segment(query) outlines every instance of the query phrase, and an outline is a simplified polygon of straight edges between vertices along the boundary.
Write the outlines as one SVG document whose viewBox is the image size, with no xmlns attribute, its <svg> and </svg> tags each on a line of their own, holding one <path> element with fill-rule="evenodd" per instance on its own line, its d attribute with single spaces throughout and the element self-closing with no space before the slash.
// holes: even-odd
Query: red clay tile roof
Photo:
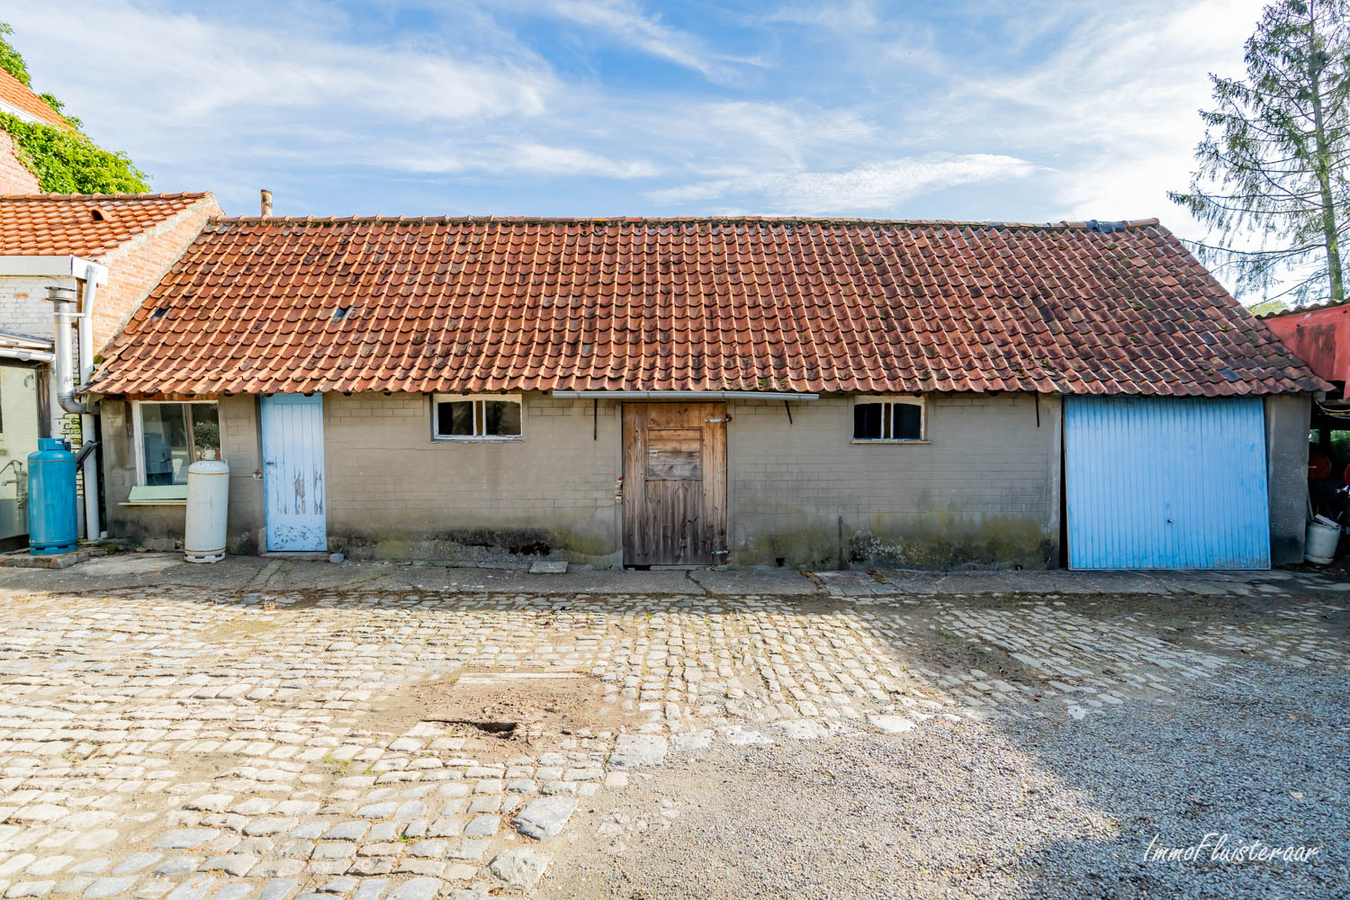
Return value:
<svg viewBox="0 0 1350 900">
<path fill-rule="evenodd" d="M 1316 390 L 1326 387 L 1219 285 L 1170 232 L 1148 219 L 1103 234 L 1082 223 L 1036 226 L 993 223 L 723 219 L 528 220 L 475 218 L 375 219 L 225 219 L 208 226 L 111 345 L 90 390 L 108 394 L 354 391 L 470 392 L 536 389 L 854 391 L 1031 391 L 1088 394 L 1232 395 Z"/>
<path fill-rule="evenodd" d="M 29 88 L 6 71 L 0 69 L 0 103 L 20 110 L 27 116 L 69 131 L 75 131 L 74 126 L 64 118 Z"/>
<path fill-rule="evenodd" d="M 209 195 L 205 193 L 176 193 L 172 194 L 110 194 L 76 195 L 48 194 L 0 195 L 0 255 L 32 256 L 67 255 L 97 258 L 139 234 L 160 224 Z"/>
</svg>

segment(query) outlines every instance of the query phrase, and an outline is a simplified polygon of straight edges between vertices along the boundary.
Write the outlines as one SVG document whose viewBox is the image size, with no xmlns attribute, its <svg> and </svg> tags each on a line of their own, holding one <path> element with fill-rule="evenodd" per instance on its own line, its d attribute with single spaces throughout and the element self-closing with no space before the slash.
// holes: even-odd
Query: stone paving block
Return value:
<svg viewBox="0 0 1350 900">
<path fill-rule="evenodd" d="M 530 848 L 516 848 L 502 853 L 495 857 L 489 866 L 489 871 L 508 886 L 520 890 L 530 890 L 538 881 L 551 862 L 551 858 Z"/>
<path fill-rule="evenodd" d="M 246 883 L 236 883 L 226 885 L 219 890 L 212 896 L 211 900 L 244 900 L 249 897 L 253 893 L 255 889 L 254 885 Z"/>
<path fill-rule="evenodd" d="M 394 869 L 398 858 L 391 856 L 362 856 L 355 859 L 346 870 L 346 874 L 362 876 L 382 875 L 391 873 Z"/>
<path fill-rule="evenodd" d="M 433 900 L 441 889 L 442 883 L 438 878 L 420 877 L 411 879 L 395 888 L 388 896 L 387 900 Z"/>
<path fill-rule="evenodd" d="M 333 894 L 344 894 L 353 890 L 357 887 L 358 881 L 355 877 L 347 876 L 338 876 L 321 885 L 318 890 L 322 893 Z"/>
<path fill-rule="evenodd" d="M 353 895 L 352 900 L 380 900 L 381 896 L 388 885 L 388 879 L 378 879 L 368 878 L 362 880 L 356 891 Z"/>
<path fill-rule="evenodd" d="M 303 860 L 291 858 L 280 858 L 276 859 L 263 859 L 248 872 L 250 878 L 285 878 L 298 875 L 304 870 L 305 864 Z"/>
<path fill-rule="evenodd" d="M 450 847 L 447 853 L 448 859 L 457 860 L 480 861 L 489 849 L 491 842 L 486 839 L 462 839 Z"/>
<path fill-rule="evenodd" d="M 359 841 L 370 829 L 369 823 L 358 821 L 349 821 L 336 824 L 320 835 L 323 840 Z"/>
<path fill-rule="evenodd" d="M 245 854 L 223 854 L 206 859 L 199 870 L 208 872 L 219 871 L 235 877 L 241 877 L 247 874 L 259 861 L 256 856 Z"/>
<path fill-rule="evenodd" d="M 116 896 L 129 890 L 140 876 L 132 874 L 118 877 L 108 876 L 96 880 L 85 889 L 82 896 L 88 900 L 99 900 L 103 898 Z"/>
<path fill-rule="evenodd" d="M 658 766 L 663 764 L 668 748 L 668 742 L 664 736 L 650 734 L 627 734 L 619 736 L 614 750 L 611 754 L 609 760 L 610 765 L 619 768 L 628 768 L 638 766 Z"/>
<path fill-rule="evenodd" d="M 298 882 L 290 879 L 277 879 L 264 884 L 256 900 L 285 900 L 296 889 Z"/>
<path fill-rule="evenodd" d="M 134 854 L 115 866 L 112 870 L 112 875 L 118 875 L 138 873 L 159 861 L 163 858 L 163 853 L 143 852 Z"/>
<path fill-rule="evenodd" d="M 520 833 L 538 839 L 553 837 L 561 831 L 577 808 L 578 801 L 570 797 L 557 796 L 537 799 L 528 803 L 511 822 Z"/>
<path fill-rule="evenodd" d="M 156 842 L 156 846 L 165 849 L 192 849 L 198 847 L 219 836 L 221 832 L 216 829 L 179 829 L 164 834 Z"/>
</svg>

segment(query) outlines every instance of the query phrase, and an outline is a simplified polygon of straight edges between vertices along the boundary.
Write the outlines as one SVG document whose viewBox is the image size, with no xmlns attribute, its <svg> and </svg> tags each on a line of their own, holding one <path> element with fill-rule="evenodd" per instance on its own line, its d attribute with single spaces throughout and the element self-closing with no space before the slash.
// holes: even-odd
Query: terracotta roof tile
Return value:
<svg viewBox="0 0 1350 900">
<path fill-rule="evenodd" d="M 54 194 L 0 195 L 0 255 L 30 256 L 67 255 L 97 258 L 139 234 L 160 224 L 209 195 L 205 193 L 177 193 L 173 194 L 114 194 L 68 195 Z"/>
<path fill-rule="evenodd" d="M 111 345 L 91 390 L 112 394 L 406 390 L 467 392 L 528 389 L 858 391 L 1034 391 L 1078 394 L 1225 395 L 1317 390 L 1325 387 L 1259 322 L 1243 309 L 1156 219 L 1118 224 L 1108 234 L 1093 223 L 1032 226 L 997 223 L 716 219 L 549 220 L 476 218 L 226 219 L 208 226 Z"/>
<path fill-rule="evenodd" d="M 19 110 L 26 116 L 69 131 L 75 131 L 74 126 L 64 118 L 29 88 L 6 71 L 0 69 L 0 103 Z"/>
</svg>

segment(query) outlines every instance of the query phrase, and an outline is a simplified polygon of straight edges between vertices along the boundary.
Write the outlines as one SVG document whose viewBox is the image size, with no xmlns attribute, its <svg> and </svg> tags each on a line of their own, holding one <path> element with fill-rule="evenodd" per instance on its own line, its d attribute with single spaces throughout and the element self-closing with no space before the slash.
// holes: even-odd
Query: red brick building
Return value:
<svg viewBox="0 0 1350 900">
<path fill-rule="evenodd" d="M 0 112 L 12 115 L 26 122 L 44 124 L 74 132 L 74 127 L 31 90 L 7 72 L 0 70 Z M 23 163 L 18 150 L 11 136 L 0 129 L 0 194 L 33 193 L 40 191 L 39 178 Z"/>
<path fill-rule="evenodd" d="M 92 285 L 94 301 L 85 360 L 72 334 L 69 350 L 75 377 L 100 352 L 208 222 L 222 213 L 213 193 L 180 193 L 133 195 L 0 195 L 0 424 L 0 546 L 22 542 L 26 533 L 26 459 L 40 436 L 67 437 L 77 449 L 96 427 L 96 417 L 63 410 L 53 366 L 58 352 L 53 304 L 46 299 L 49 287 L 71 288 L 82 316 L 87 310 Z"/>
</svg>

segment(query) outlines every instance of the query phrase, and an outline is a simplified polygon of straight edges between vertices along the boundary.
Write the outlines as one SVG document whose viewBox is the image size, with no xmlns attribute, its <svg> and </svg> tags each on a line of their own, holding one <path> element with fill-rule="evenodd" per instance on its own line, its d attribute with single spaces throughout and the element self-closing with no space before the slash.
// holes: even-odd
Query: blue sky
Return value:
<svg viewBox="0 0 1350 900">
<path fill-rule="evenodd" d="M 1241 75 L 1241 47 L 1261 11 L 1259 1 L 1133 0 L 1129 3 L 957 0 L 939 3 L 562 0 L 471 2 L 185 2 L 8 0 L 2 15 L 16 30 L 13 40 L 28 60 L 36 89 L 57 94 L 102 145 L 128 151 L 159 190 L 212 189 L 230 214 L 255 214 L 259 187 L 273 189 L 279 214 L 797 215 L 1037 221 L 1158 216 L 1184 237 L 1199 236 L 1193 223 L 1164 197 L 1167 188 L 1184 188 L 1201 128 L 1195 110 L 1209 101 L 1207 71 Z"/>
</svg>

